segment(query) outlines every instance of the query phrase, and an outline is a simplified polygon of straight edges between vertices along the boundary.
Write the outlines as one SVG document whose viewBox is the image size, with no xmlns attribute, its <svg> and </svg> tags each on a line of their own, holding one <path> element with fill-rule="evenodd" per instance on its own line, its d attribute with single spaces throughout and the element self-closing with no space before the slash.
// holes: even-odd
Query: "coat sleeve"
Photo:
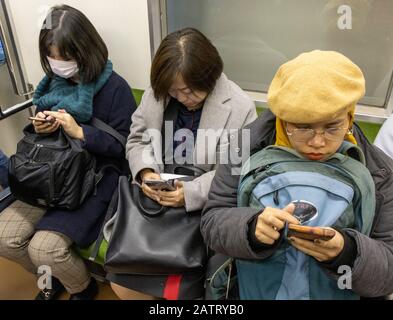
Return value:
<svg viewBox="0 0 393 320">
<path fill-rule="evenodd" d="M 242 161 L 233 164 L 231 156 L 228 164 L 220 164 L 217 168 L 215 176 L 212 183 L 207 202 L 204 208 L 201 223 L 201 231 L 207 245 L 215 251 L 235 258 L 252 259 L 264 259 L 270 257 L 275 251 L 275 246 L 254 250 L 251 246 L 249 235 L 251 223 L 260 212 L 250 207 L 237 207 L 237 193 L 240 176 L 241 165 L 246 161 L 249 155 L 244 152 L 245 148 L 242 147 L 243 140 L 242 133 L 239 138 L 239 157 Z M 250 153 L 261 149 L 272 143 L 274 137 L 271 133 L 275 125 L 275 118 L 273 114 L 269 112 L 265 112 L 258 119 L 244 128 L 253 132 L 258 132 L 258 135 L 249 135 Z M 249 113 L 249 119 L 253 119 L 255 115 L 255 105 Z M 236 152 L 235 149 L 230 152 Z"/>
<path fill-rule="evenodd" d="M 255 251 L 251 246 L 248 235 L 249 231 L 249 225 L 260 212 L 250 207 L 237 207 L 237 192 L 240 176 L 235 173 L 239 170 L 239 166 L 230 163 L 219 165 L 212 183 L 207 202 L 204 208 L 201 221 L 201 232 L 207 245 L 215 251 L 235 258 L 252 259 L 263 259 L 268 257 L 275 251 L 271 248 Z"/>
<path fill-rule="evenodd" d="M 124 84 L 116 88 L 113 98 L 111 107 L 109 113 L 107 124 L 117 131 L 126 138 L 129 133 L 130 122 L 131 116 L 134 112 L 136 108 L 136 103 L 129 86 Z M 115 158 L 124 158 L 124 149 L 119 141 L 109 134 L 90 125 L 82 125 L 85 139 L 84 140 L 83 147 L 90 152 L 98 155 Z"/>
<path fill-rule="evenodd" d="M 393 293 L 393 191 L 392 187 L 393 183 L 393 177 L 390 172 L 390 178 L 381 186 L 379 186 L 380 191 L 380 195 L 377 199 L 381 204 L 380 212 L 371 235 L 369 237 L 354 230 L 347 230 L 348 233 L 356 240 L 358 255 L 355 261 L 352 273 L 352 283 L 353 291 L 361 296 L 368 297 L 376 297 L 385 296 Z"/>
<path fill-rule="evenodd" d="M 374 227 L 370 236 L 365 235 L 354 229 L 343 229 L 347 235 L 353 238 L 356 242 L 357 254 L 350 274 L 344 269 L 338 274 L 339 269 L 333 270 L 325 268 L 325 270 L 330 277 L 339 281 L 340 277 L 345 280 L 346 284 L 350 283 L 353 291 L 357 294 L 363 297 L 382 297 L 393 293 L 393 201 L 393 190 L 391 187 L 393 184 L 393 177 L 390 172 L 390 178 L 386 180 L 384 184 L 379 186 L 376 199 L 377 205 L 380 205 L 379 214 L 376 220 Z"/>
<path fill-rule="evenodd" d="M 215 174 L 215 170 L 206 173 L 197 178 L 192 181 L 186 182 L 183 183 L 185 206 L 187 212 L 193 212 L 191 211 L 201 210 L 205 204 L 208 198 L 208 194 L 210 189 L 211 184 Z"/>
<path fill-rule="evenodd" d="M 126 157 L 128 161 L 132 175 L 135 178 L 142 169 L 149 168 L 158 173 L 161 171 L 158 163 L 161 159 L 156 159 L 154 151 L 153 143 L 157 143 L 161 150 L 161 132 L 156 132 L 157 136 L 148 128 L 144 116 L 148 110 L 148 106 L 152 90 L 148 89 L 144 94 L 140 105 L 132 117 L 132 122 L 130 130 L 130 134 L 128 137 L 126 147 Z"/>
</svg>

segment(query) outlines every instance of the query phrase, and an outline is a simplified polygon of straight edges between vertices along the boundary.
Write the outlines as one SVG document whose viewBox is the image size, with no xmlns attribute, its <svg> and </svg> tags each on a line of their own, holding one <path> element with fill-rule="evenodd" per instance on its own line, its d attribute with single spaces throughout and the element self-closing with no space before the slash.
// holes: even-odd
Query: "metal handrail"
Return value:
<svg viewBox="0 0 393 320">
<path fill-rule="evenodd" d="M 8 108 L 7 108 L 4 112 L 0 106 L 0 121 L 5 119 L 19 112 L 29 108 L 33 106 L 33 99 L 31 99 L 26 101 Z"/>
<path fill-rule="evenodd" d="M 0 203 L 4 200 L 8 198 L 12 195 L 10 189 L 11 188 L 7 188 L 7 189 L 0 191 Z"/>
<path fill-rule="evenodd" d="M 19 91 L 18 82 L 16 74 L 14 65 L 11 58 L 11 55 L 5 34 L 4 30 L 5 30 L 1 20 L 0 21 L 0 31 L 1 37 L 3 40 L 3 47 L 6 58 L 6 62 L 9 68 L 9 71 L 12 85 L 16 94 L 19 96 L 29 97 L 30 96 L 34 93 L 34 90 L 32 90 L 32 86 L 30 84 L 26 84 L 26 85 L 30 91 L 26 92 L 21 92 Z M 6 15 L 6 19 L 8 18 Z"/>
</svg>

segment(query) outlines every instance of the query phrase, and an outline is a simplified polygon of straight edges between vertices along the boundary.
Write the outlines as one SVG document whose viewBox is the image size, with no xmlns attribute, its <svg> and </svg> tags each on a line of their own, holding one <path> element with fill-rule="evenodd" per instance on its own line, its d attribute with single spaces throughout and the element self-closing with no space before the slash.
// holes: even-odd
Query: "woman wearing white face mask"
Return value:
<svg viewBox="0 0 393 320">
<path fill-rule="evenodd" d="M 96 117 L 109 125 L 125 137 L 129 135 L 130 119 L 137 106 L 127 82 L 113 71 L 112 63 L 108 59 L 107 47 L 90 21 L 79 11 L 68 6 L 53 7 L 48 17 L 52 24 L 50 29 L 43 28 L 40 33 L 39 44 L 41 63 L 46 75 L 37 87 L 33 101 L 37 108 L 36 117 L 52 120 L 48 122 L 34 120 L 33 124 L 37 133 L 49 134 L 61 128 L 72 138 L 80 140 L 81 146 L 95 156 L 97 163 L 97 170 L 108 164 L 116 166 L 122 171 L 121 163 L 124 158 L 124 148 L 117 140 L 105 132 L 90 125 L 91 118 Z M 112 195 L 117 185 L 118 173 L 113 170 L 106 170 L 95 194 L 87 198 L 77 210 L 69 211 L 56 208 L 45 211 L 18 201 L 2 212 L 0 216 L 0 256 L 16 262 L 35 275 L 39 267 L 45 265 L 51 267 L 52 281 L 52 288 L 38 294 L 37 300 L 54 300 L 65 288 L 71 296 L 70 300 L 84 300 L 93 299 L 97 292 L 97 284 L 92 279 L 83 261 L 70 247 L 75 244 L 83 248 L 95 241 L 98 235 Z"/>
<path fill-rule="evenodd" d="M 50 58 L 52 57 L 47 57 L 53 73 L 63 78 L 68 79 L 73 77 L 78 73 L 79 69 L 76 61 L 63 61 Z"/>
</svg>

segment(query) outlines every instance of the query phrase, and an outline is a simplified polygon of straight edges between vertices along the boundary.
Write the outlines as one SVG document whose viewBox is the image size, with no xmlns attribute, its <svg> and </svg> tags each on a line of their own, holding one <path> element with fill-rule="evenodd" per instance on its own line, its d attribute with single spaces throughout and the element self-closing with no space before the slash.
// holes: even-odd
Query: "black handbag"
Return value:
<svg viewBox="0 0 393 320">
<path fill-rule="evenodd" d="M 201 270 L 205 265 L 207 257 L 207 250 L 200 232 L 200 221 L 201 211 L 187 213 L 184 208 L 163 207 L 144 195 L 141 189 L 138 185 L 130 183 L 127 177 L 122 176 L 119 180 L 117 212 L 118 216 L 114 225 L 106 256 L 105 269 L 111 273 L 126 274 L 160 275 L 181 274 Z"/>
</svg>

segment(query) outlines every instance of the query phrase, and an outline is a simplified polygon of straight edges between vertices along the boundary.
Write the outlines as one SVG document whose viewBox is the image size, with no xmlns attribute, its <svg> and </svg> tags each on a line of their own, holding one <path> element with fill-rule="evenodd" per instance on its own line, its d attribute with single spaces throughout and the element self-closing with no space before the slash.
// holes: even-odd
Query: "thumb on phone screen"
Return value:
<svg viewBox="0 0 393 320">
<path fill-rule="evenodd" d="M 183 186 L 183 182 L 176 179 L 174 182 L 174 186 L 176 189 L 184 187 Z"/>
<path fill-rule="evenodd" d="M 295 204 L 293 203 L 289 203 L 287 206 L 282 209 L 280 209 L 290 214 L 290 216 L 287 216 L 286 220 L 288 223 L 299 224 L 300 224 L 299 220 L 294 216 L 293 215 L 296 208 Z"/>
<path fill-rule="evenodd" d="M 295 210 L 295 204 L 291 202 L 292 203 L 290 203 L 284 208 L 282 210 L 287 212 L 293 215 L 293 214 Z"/>
</svg>

